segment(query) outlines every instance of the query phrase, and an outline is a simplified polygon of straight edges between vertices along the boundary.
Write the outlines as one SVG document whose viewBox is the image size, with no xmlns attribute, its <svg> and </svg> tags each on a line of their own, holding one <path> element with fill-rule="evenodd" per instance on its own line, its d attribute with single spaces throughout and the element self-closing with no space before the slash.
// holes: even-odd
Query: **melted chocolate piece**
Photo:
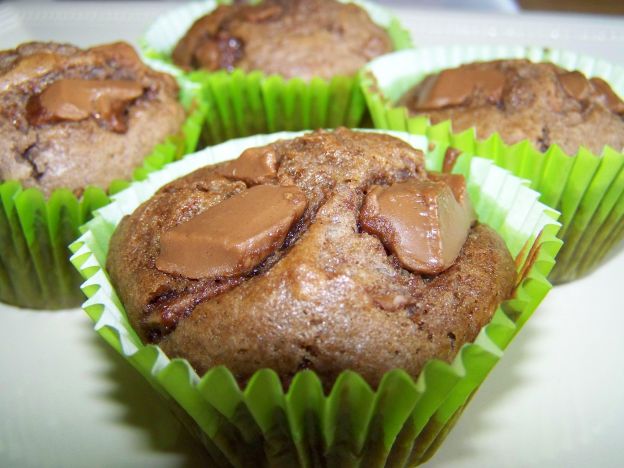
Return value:
<svg viewBox="0 0 624 468">
<path fill-rule="evenodd" d="M 583 74 L 577 71 L 571 71 L 573 72 L 568 72 L 558 75 L 558 79 L 567 94 L 580 101 L 587 101 L 591 91 L 590 83 Z"/>
<path fill-rule="evenodd" d="M 427 178 L 432 181 L 437 182 L 442 182 L 446 184 L 450 187 L 457 202 L 461 204 L 470 203 L 466 188 L 466 182 L 464 176 L 459 174 L 454 174 L 431 172 L 427 172 Z"/>
<path fill-rule="evenodd" d="M 237 10 L 237 6 L 220 5 L 210 14 L 202 17 L 195 22 L 185 36 L 176 46 L 172 54 L 174 62 L 181 67 L 197 69 L 201 68 L 212 71 L 223 69 L 231 71 L 235 68 L 236 64 L 244 55 L 244 44 L 242 40 L 228 33 L 227 26 Z"/>
<path fill-rule="evenodd" d="M 218 42 L 214 40 L 207 40 L 198 46 L 194 54 L 195 54 L 192 61 L 194 67 L 200 67 L 212 71 L 219 69 L 220 63 L 220 54 Z"/>
<path fill-rule="evenodd" d="M 27 119 L 33 125 L 40 125 L 65 121 L 78 121 L 86 119 L 92 116 L 106 125 L 106 127 L 115 132 L 122 133 L 127 130 L 125 115 L 128 104 L 143 94 L 143 89 L 140 84 L 132 81 L 106 80 L 61 79 L 51 84 L 41 93 L 30 98 L 27 104 Z"/>
<path fill-rule="evenodd" d="M 473 94 L 478 93 L 484 95 L 486 99 L 492 103 L 497 103 L 501 98 L 505 81 L 505 75 L 496 69 L 481 70 L 464 67 L 454 69 L 444 70 L 437 75 L 426 78 L 420 95 L 416 104 L 416 109 L 434 109 L 460 105 L 470 99 Z"/>
<path fill-rule="evenodd" d="M 474 214 L 465 190 L 465 183 L 462 176 L 441 174 L 431 175 L 430 180 L 411 180 L 394 184 L 388 187 L 375 186 L 367 195 L 360 213 L 359 220 L 362 230 L 379 238 L 389 251 L 393 253 L 404 268 L 412 272 L 429 275 L 437 274 L 449 268 L 457 258 L 465 241 L 474 218 Z"/>
<path fill-rule="evenodd" d="M 57 67 L 61 61 L 56 54 L 48 52 L 41 52 L 24 57 L 9 71 L 0 77 L 0 92 L 6 92 L 12 88 L 16 88 L 29 81 L 43 76 L 51 72 Z"/>
<path fill-rule="evenodd" d="M 231 197 L 161 235 L 161 250 L 155 266 L 162 271 L 195 279 L 204 278 L 231 277 L 248 273 L 282 245 L 288 233 L 303 214 L 307 206 L 307 200 L 304 194 L 299 188 L 292 186 L 259 185 Z"/>
<path fill-rule="evenodd" d="M 236 62 L 242 58 L 244 51 L 243 43 L 237 38 L 220 32 L 217 38 L 207 40 L 199 45 L 194 53 L 192 63 L 194 68 L 202 68 L 213 71 L 220 69 L 231 71 L 235 68 Z"/>
<path fill-rule="evenodd" d="M 246 185 L 255 185 L 269 182 L 275 179 L 277 172 L 277 167 L 278 161 L 275 152 L 269 149 L 263 148 L 251 148 L 246 150 L 237 158 L 218 169 L 218 173 L 230 179 L 242 180 Z"/>
<path fill-rule="evenodd" d="M 462 153 L 461 151 L 455 148 L 450 147 L 446 149 L 444 158 L 442 171 L 446 173 L 451 172 L 457 160 Z"/>
<path fill-rule="evenodd" d="M 624 102 L 612 89 L 609 84 L 600 78 L 594 77 L 589 80 L 593 87 L 595 95 L 604 106 L 612 112 L 619 114 L 624 114 Z"/>
</svg>

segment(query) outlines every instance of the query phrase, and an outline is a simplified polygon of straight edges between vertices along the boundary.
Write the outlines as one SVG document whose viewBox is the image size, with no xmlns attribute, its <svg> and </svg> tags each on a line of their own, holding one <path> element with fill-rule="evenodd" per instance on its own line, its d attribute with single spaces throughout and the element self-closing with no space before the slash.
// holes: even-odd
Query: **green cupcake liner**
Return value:
<svg viewBox="0 0 624 468">
<path fill-rule="evenodd" d="M 624 222 L 624 153 L 606 146 L 601 154 L 594 154 L 583 147 L 574 155 L 567 155 L 558 145 L 553 145 L 544 153 L 539 152 L 528 141 L 506 146 L 497 134 L 483 140 L 477 140 L 473 130 L 454 134 L 450 120 L 433 126 L 425 116 L 409 116 L 406 108 L 394 104 L 404 93 L 429 73 L 471 62 L 504 58 L 527 58 L 535 62 L 548 61 L 571 70 L 579 70 L 589 76 L 600 76 L 609 82 L 617 93 L 624 96 L 624 69 L 604 61 L 570 52 L 534 47 L 480 46 L 456 46 L 452 47 L 434 47 L 396 52 L 377 59 L 365 67 L 360 74 L 361 84 L 375 127 L 426 135 L 434 141 L 446 143 L 464 152 L 491 159 L 498 165 L 529 181 L 531 187 L 541 193 L 541 201 L 561 212 L 562 229 L 559 237 L 565 242 L 549 279 L 555 283 L 562 283 L 585 276 L 598 267 L 615 245 L 624 239 L 624 231 L 620 228 Z"/>
<path fill-rule="evenodd" d="M 237 157 L 244 149 L 301 134 L 279 133 L 233 140 L 188 156 L 114 196 L 111 204 L 97 211 L 95 217 L 85 225 L 83 235 L 70 247 L 74 254 L 71 261 L 86 279 L 82 289 L 89 298 L 82 306 L 95 323 L 95 330 L 142 374 L 170 403 L 204 445 L 217 466 L 401 466 L 423 462 L 433 454 L 471 396 L 501 356 L 507 345 L 530 316 L 551 287 L 546 278 L 554 264 L 554 258 L 560 247 L 558 213 L 537 201 L 539 194 L 529 189 L 523 181 L 485 159 L 466 154 L 459 158 L 454 171 L 466 175 L 470 195 L 480 220 L 493 226 L 502 236 L 516 261 L 519 277 L 515 295 L 498 308 L 490 324 L 483 328 L 474 343 L 465 344 L 451 364 L 436 360 L 429 361 L 416 380 L 399 369 L 388 372 L 375 391 L 356 372 L 344 371 L 326 395 L 317 374 L 309 370 L 299 372 L 285 391 L 276 373 L 268 368 L 257 371 L 244 389 L 240 388 L 230 371 L 222 366 L 211 369 L 200 378 L 185 359 L 168 359 L 158 346 L 143 344 L 129 324 L 122 304 L 109 280 L 105 268 L 109 239 L 122 217 L 130 213 L 164 184 L 205 165 Z M 428 169 L 442 168 L 446 144 L 430 145 L 425 138 L 405 133 L 383 132 L 395 135 L 426 152 Z"/>
<path fill-rule="evenodd" d="M 142 51 L 148 63 L 155 68 L 174 74 L 183 87 L 195 93 L 200 100 L 208 105 L 211 111 L 207 118 L 204 139 L 211 144 L 237 137 L 276 131 L 324 128 L 334 128 L 339 126 L 358 127 L 367 108 L 356 76 L 339 76 L 330 80 L 317 78 L 307 81 L 297 78 L 285 79 L 277 75 L 266 76 L 262 72 L 224 71 L 215 72 L 197 71 L 186 73 L 171 63 L 171 51 L 196 19 L 213 10 L 218 4 L 232 2 L 214 0 L 190 4 L 161 16 L 149 29 L 140 42 Z M 412 46 L 410 35 L 391 14 L 377 5 L 363 1 L 352 1 L 366 10 L 373 21 L 387 30 L 397 51 Z"/>
<path fill-rule="evenodd" d="M 110 202 L 108 194 L 121 190 L 129 185 L 129 181 L 117 180 L 110 184 L 107 192 L 101 188 L 90 186 L 78 197 L 68 189 L 56 189 L 47 199 L 38 188 L 24 189 L 18 181 L 7 181 L 0 184 L 0 302 L 31 309 L 65 309 L 79 306 L 85 298 L 80 289 L 81 277 L 70 264 L 67 246 L 80 235 L 79 227 L 91 218 L 94 211 Z M 145 158 L 142 166 L 134 171 L 133 180 L 142 180 L 151 172 L 178 158 L 195 150 L 198 143 L 206 111 L 203 106 L 194 110 L 183 125 L 180 135 L 170 137 L 164 142 L 156 146 L 150 155 Z"/>
</svg>

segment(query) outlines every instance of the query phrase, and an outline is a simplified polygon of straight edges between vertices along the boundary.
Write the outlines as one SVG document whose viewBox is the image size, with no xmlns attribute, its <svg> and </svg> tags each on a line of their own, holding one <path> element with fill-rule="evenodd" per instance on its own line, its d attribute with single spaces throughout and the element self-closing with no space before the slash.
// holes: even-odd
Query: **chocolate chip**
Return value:
<svg viewBox="0 0 624 468">
<path fill-rule="evenodd" d="M 548 128 L 549 127 L 543 126 L 542 128 L 541 135 L 537 140 L 537 142 L 539 146 L 540 151 L 544 152 L 547 151 L 550 146 L 550 132 Z"/>
</svg>

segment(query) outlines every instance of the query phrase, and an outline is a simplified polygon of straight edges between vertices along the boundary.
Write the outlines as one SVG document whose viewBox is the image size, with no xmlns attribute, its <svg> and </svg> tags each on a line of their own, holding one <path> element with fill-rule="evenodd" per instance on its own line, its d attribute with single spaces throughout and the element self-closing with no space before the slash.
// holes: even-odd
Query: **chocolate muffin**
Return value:
<svg viewBox="0 0 624 468">
<path fill-rule="evenodd" d="M 174 63 L 187 69 L 230 70 L 237 68 L 247 71 L 260 70 L 267 74 L 277 74 L 287 78 L 298 77 L 308 79 L 314 77 L 329 78 L 340 75 L 350 76 L 355 74 L 366 62 L 393 49 L 391 40 L 387 33 L 373 22 L 362 8 L 352 3 L 341 3 L 335 0 L 266 0 L 254 6 L 240 3 L 233 5 L 220 5 L 211 13 L 197 20 L 175 48 L 173 54 Z"/>
<path fill-rule="evenodd" d="M 465 342 L 472 342 L 502 301 L 512 294 L 516 276 L 514 262 L 502 239 L 490 228 L 475 221 L 462 176 L 425 172 L 423 154 L 401 140 L 383 134 L 356 132 L 342 128 L 332 132 L 320 131 L 245 151 L 233 161 L 202 168 L 161 188 L 153 197 L 121 221 L 110 242 L 107 269 L 135 330 L 145 343 L 157 343 L 171 357 L 185 357 L 200 374 L 217 365 L 226 365 L 243 384 L 259 368 L 274 368 L 286 385 L 298 370 L 313 369 L 328 386 L 345 368 L 357 371 L 374 387 L 388 370 L 401 367 L 415 377 L 432 357 L 450 361 Z"/>
<path fill-rule="evenodd" d="M 85 49 L 66 44 L 34 42 L 20 45 L 15 50 L 0 51 L 0 137 L 4 143 L 0 155 L 0 181 L 15 179 L 27 187 L 38 187 L 46 194 L 62 186 L 78 192 L 88 184 L 105 188 L 115 179 L 128 178 L 157 144 L 179 131 L 185 118 L 185 111 L 178 102 L 178 87 L 173 77 L 152 70 L 143 63 L 130 45 L 121 42 Z"/>
<path fill-rule="evenodd" d="M 539 151 L 546 151 L 551 144 L 558 144 L 567 154 L 575 154 L 581 145 L 596 153 L 600 153 L 606 144 L 619 151 L 624 147 L 624 103 L 603 79 L 597 78 L 588 79 L 579 71 L 569 71 L 549 63 L 532 63 L 527 60 L 499 60 L 488 62 L 477 62 L 446 70 L 428 76 L 404 95 L 400 101 L 413 115 L 422 114 L 429 116 L 433 123 L 451 119 L 454 131 L 461 131 L 475 126 L 478 138 L 485 138 L 497 131 L 506 143 L 512 144 L 528 138 Z"/>
</svg>

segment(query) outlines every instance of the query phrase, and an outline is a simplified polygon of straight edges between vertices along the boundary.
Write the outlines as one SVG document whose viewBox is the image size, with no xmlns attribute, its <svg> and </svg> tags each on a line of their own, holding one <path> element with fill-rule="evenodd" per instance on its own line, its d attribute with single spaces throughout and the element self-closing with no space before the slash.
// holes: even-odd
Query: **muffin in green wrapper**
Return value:
<svg viewBox="0 0 624 468">
<path fill-rule="evenodd" d="M 456 46 L 452 47 L 435 47 L 399 52 L 375 60 L 361 72 L 361 84 L 376 127 L 426 134 L 433 140 L 447 143 L 463 152 L 486 157 L 517 175 L 530 180 L 530 187 L 541 193 L 541 201 L 561 212 L 562 229 L 560 235 L 564 244 L 550 278 L 555 283 L 570 281 L 588 274 L 602 263 L 607 255 L 624 237 L 621 228 L 624 210 L 624 156 L 622 149 L 624 138 L 624 102 L 616 95 L 624 96 L 624 69 L 604 61 L 569 52 L 533 47 Z M 458 88 L 463 90 L 471 80 L 482 80 L 481 89 L 473 88 L 472 102 L 458 92 L 447 101 L 440 100 L 442 88 L 459 77 L 465 85 Z M 525 84 L 517 86 L 496 75 L 501 71 L 516 67 Z M 499 100 L 498 109 L 492 104 L 478 107 L 473 101 Z M 521 107 L 525 101 L 527 106 L 514 116 L 508 110 L 508 105 Z M 542 88 L 541 92 L 525 92 L 532 86 Z M 446 69 L 445 75 L 433 75 Z M 524 94 L 516 91 L 524 85 Z"/>
<path fill-rule="evenodd" d="M 173 78 L 151 69 L 142 63 L 132 47 L 122 42 L 83 49 L 67 44 L 33 42 L 20 45 L 14 50 L 0 51 L 0 133 L 4 142 L 0 163 L 0 301 L 25 308 L 52 309 L 77 307 L 84 297 L 80 290 L 80 277 L 71 266 L 67 246 L 79 233 L 79 227 L 91 217 L 93 211 L 109 202 L 108 194 L 125 187 L 132 178 L 144 178 L 147 173 L 195 149 L 199 138 L 204 114 L 203 105 L 187 112 L 179 101 L 179 90 Z"/>
<path fill-rule="evenodd" d="M 200 376 L 185 358 L 170 359 L 162 348 L 177 356 L 172 339 L 205 308 L 179 316 L 176 330 L 161 328 L 158 336 L 151 333 L 159 325 L 152 311 L 167 312 L 159 317 L 170 319 L 176 312 L 175 295 L 187 302 L 188 297 L 154 283 L 156 298 L 137 321 L 136 302 L 144 299 L 141 286 L 136 296 L 125 287 L 142 284 L 141 274 L 115 287 L 123 271 L 110 257 L 125 250 L 119 239 L 130 242 L 124 233 L 140 236 L 151 228 L 139 223 L 117 229 L 124 217 L 134 212 L 145 213 L 159 197 L 173 197 L 171 211 L 181 211 L 174 198 L 188 189 L 184 181 L 191 183 L 195 198 L 216 190 L 233 190 L 228 200 L 234 200 L 242 187 L 228 185 L 228 176 L 263 184 L 267 176 L 253 180 L 248 168 L 269 172 L 275 154 L 267 144 L 301 135 L 288 132 L 233 140 L 186 157 L 113 196 L 113 203 L 99 210 L 84 228 L 84 233 L 72 246 L 72 262 L 86 279 L 82 289 L 89 298 L 83 307 L 96 324 L 96 331 L 141 372 L 167 400 L 204 445 L 217 466 L 312 466 L 364 464 L 374 466 L 403 466 L 421 463 L 433 454 L 469 399 L 551 287 L 546 278 L 552 268 L 559 247 L 557 213 L 537 201 L 538 195 L 519 179 L 485 159 L 465 154 L 458 159 L 453 171 L 466 177 L 466 186 L 479 222 L 490 226 L 505 242 L 515 279 L 510 298 L 499 305 L 485 326 L 476 330 L 474 342 L 467 342 L 459 334 L 446 336 L 447 343 L 458 343 L 448 362 L 434 358 L 423 362 L 417 376 L 403 370 L 388 368 L 382 372 L 358 374 L 345 365 L 342 372 L 331 374 L 332 362 L 320 363 L 318 352 L 298 372 L 288 375 L 269 367 L 247 374 L 239 361 L 234 371 L 222 365 L 203 367 L 193 356 L 194 366 L 202 368 Z M 431 144 L 423 137 L 395 132 L 375 132 L 393 135 L 424 152 L 426 170 L 441 170 L 447 147 L 443 144 Z M 270 254 L 238 287 L 250 289 L 291 260 L 272 260 Z M 297 246 L 315 237 L 315 227 L 306 226 L 305 219 L 297 224 L 285 242 L 290 242 L 287 255 L 297 255 Z M 278 148 L 316 148 L 330 132 L 320 132 L 300 140 L 277 142 Z M 378 298 L 376 303 L 387 317 L 408 309 L 400 295 Z M 323 218 L 338 220 L 328 201 L 314 217 L 324 228 L 338 235 Z M 292 274 L 304 273 L 298 292 L 304 296 L 320 273 L 308 268 Z M 298 186 L 307 174 L 289 167 L 290 156 L 282 156 L 282 174 L 288 174 Z M 393 170 L 402 178 L 401 164 L 412 164 L 401 148 L 394 148 L 390 160 L 402 162 Z M 234 286 L 209 301 L 218 308 L 238 293 Z M 219 166 L 219 173 L 209 174 L 202 167 L 236 158 L 242 153 L 247 156 L 236 162 Z M 340 268 L 345 264 L 335 259 L 340 284 L 349 284 L 349 275 Z M 259 150 L 267 165 L 246 165 Z M 362 271 L 367 270 L 383 252 L 372 252 Z M 257 301 L 248 303 L 249 315 L 265 293 L 256 289 Z M 342 129 L 333 134 L 346 145 L 352 145 Z M 225 350 L 230 340 L 223 336 L 217 343 Z M 194 213 L 191 205 L 184 205 L 186 219 Z M 169 269 L 163 259 L 155 261 L 158 269 Z M 288 325 L 273 323 L 270 327 L 277 332 Z M 357 209 L 347 202 L 336 204 L 350 210 Z M 338 158 L 337 153 L 327 152 L 324 158 Z M 372 183 L 385 184 L 381 174 Z M 336 189 L 336 201 L 346 192 Z M 256 336 L 257 344 L 271 338 Z M 232 316 L 246 311 L 230 309 Z M 377 140 L 369 138 L 367 145 L 375 145 Z M 380 353 L 395 349 L 389 344 Z M 284 354 L 281 359 L 287 363 L 291 356 Z M 315 180 L 322 184 L 325 176 L 321 175 Z M 245 357 L 246 345 L 238 350 Z M 244 224 L 254 224 L 251 215 Z M 375 296 L 381 289 L 365 293 Z M 357 144 L 348 150 L 359 152 Z M 411 171 L 424 171 L 416 165 Z M 358 282 L 358 271 L 351 272 Z M 332 249 L 324 249 L 331 258 Z M 121 298 L 128 302 L 125 310 Z M 175 179 L 193 173 L 185 179 Z"/>
<path fill-rule="evenodd" d="M 140 41 L 144 55 L 151 65 L 177 75 L 182 86 L 192 90 L 213 110 L 206 118 L 205 141 L 217 143 L 231 138 L 275 131 L 358 126 L 364 115 L 366 107 L 356 76 L 357 70 L 374 56 L 412 46 L 409 33 L 401 27 L 397 19 L 377 5 L 362 1 L 310 0 L 283 1 L 269 0 L 246 5 L 230 6 L 231 2 L 211 1 L 192 3 L 159 17 Z"/>
</svg>

